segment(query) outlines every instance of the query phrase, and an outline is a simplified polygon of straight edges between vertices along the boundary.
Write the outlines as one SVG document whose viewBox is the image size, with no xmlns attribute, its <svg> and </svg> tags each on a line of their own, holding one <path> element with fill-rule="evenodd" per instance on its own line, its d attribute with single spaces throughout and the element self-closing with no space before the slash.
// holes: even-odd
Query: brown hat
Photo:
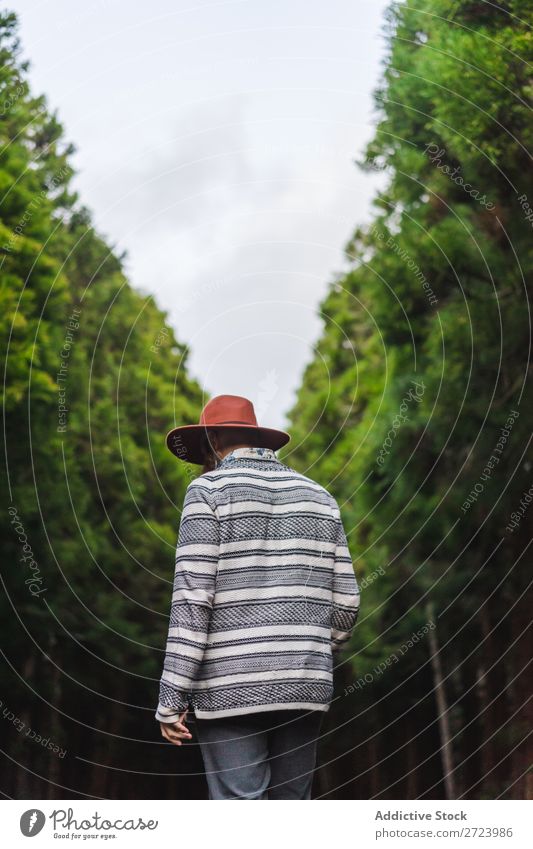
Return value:
<svg viewBox="0 0 533 849">
<path fill-rule="evenodd" d="M 242 396 L 228 395 L 220 395 L 211 399 L 203 408 L 198 424 L 180 426 L 173 429 L 167 434 L 166 443 L 170 451 L 178 458 L 190 463 L 203 464 L 205 459 L 205 449 L 208 443 L 207 428 L 212 427 L 225 430 L 250 429 L 254 447 L 266 447 L 277 450 L 289 442 L 291 436 L 284 431 L 258 426 L 252 402 Z"/>
</svg>

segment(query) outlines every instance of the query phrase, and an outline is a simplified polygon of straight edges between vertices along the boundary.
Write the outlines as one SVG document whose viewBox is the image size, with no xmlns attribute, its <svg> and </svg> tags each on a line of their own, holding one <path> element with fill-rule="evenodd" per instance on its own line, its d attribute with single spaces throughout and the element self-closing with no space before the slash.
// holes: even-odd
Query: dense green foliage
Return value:
<svg viewBox="0 0 533 849">
<path fill-rule="evenodd" d="M 347 795 L 443 796 L 440 750 L 444 737 L 433 690 L 434 661 L 426 635 L 397 660 L 393 657 L 408 638 L 434 617 L 442 667 L 456 793 L 471 797 L 524 795 L 531 749 L 524 740 L 531 726 L 531 704 L 527 705 L 527 629 L 530 619 L 528 554 L 533 508 L 513 528 L 508 525 L 531 481 L 531 321 L 532 219 L 528 220 L 523 195 L 533 207 L 531 75 L 533 7 L 525 2 L 491 3 L 409 2 L 391 7 L 387 19 L 390 49 L 381 86 L 377 92 L 378 126 L 359 166 L 386 171 L 386 187 L 376 199 L 374 221 L 356 230 L 347 248 L 350 271 L 335 282 L 321 305 L 325 326 L 291 413 L 293 441 L 301 445 L 290 460 L 332 489 L 342 504 L 358 578 L 363 582 L 361 619 L 338 677 L 343 680 L 330 724 L 348 723 L 327 747 L 327 755 L 341 755 L 350 737 L 354 752 L 342 759 Z"/>
<path fill-rule="evenodd" d="M 158 727 L 153 715 L 157 702 L 180 507 L 192 467 L 174 461 L 164 445 L 164 436 L 175 420 L 195 421 L 202 402 L 201 388 L 187 377 L 187 353 L 152 300 L 131 289 L 124 275 L 122 261 L 92 226 L 90 217 L 69 187 L 72 173 L 61 127 L 42 99 L 31 96 L 18 54 L 15 17 L 4 14 L 0 20 L 0 179 L 1 183 L 0 266 L 6 448 L 1 512 L 5 595 L 2 602 L 5 656 L 2 733 L 14 762 L 7 761 L 6 784 L 19 798 L 66 795 L 66 789 L 84 794 L 144 796 L 142 775 L 118 790 L 117 775 L 79 761 L 131 763 L 132 739 L 141 740 L 136 751 L 140 770 L 164 770 Z M 62 759 L 36 741 L 36 734 L 67 751 Z M 168 781 L 152 788 L 156 796 L 174 792 Z"/>
</svg>

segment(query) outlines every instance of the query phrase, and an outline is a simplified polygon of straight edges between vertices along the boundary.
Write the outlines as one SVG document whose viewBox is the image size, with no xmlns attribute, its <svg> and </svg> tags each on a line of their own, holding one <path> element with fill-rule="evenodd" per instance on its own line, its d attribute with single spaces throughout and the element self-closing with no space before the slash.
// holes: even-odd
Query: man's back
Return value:
<svg viewBox="0 0 533 849">
<path fill-rule="evenodd" d="M 180 528 L 167 652 L 161 684 L 159 713 L 163 716 L 189 702 L 199 718 L 228 716 L 283 708 L 327 710 L 332 697 L 332 651 L 347 641 L 357 618 L 359 595 L 338 506 L 326 489 L 280 462 L 271 449 L 237 448 L 226 455 L 218 467 L 195 480 L 187 489 Z"/>
</svg>

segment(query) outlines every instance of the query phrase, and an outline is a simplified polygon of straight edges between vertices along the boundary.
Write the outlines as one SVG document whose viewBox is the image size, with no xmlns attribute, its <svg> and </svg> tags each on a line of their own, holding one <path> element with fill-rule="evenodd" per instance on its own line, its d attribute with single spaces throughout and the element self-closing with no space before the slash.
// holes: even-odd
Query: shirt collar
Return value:
<svg viewBox="0 0 533 849">
<path fill-rule="evenodd" d="M 276 460 L 278 459 L 273 449 L 264 447 L 259 447 L 246 446 L 242 447 L 236 448 L 226 454 L 221 462 L 224 463 L 231 459 L 238 458 L 264 460 Z"/>
</svg>

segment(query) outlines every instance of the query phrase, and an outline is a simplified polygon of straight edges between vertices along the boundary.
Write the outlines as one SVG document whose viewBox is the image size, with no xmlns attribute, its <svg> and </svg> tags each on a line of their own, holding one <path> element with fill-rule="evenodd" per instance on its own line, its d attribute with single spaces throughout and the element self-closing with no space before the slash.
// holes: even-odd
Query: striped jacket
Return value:
<svg viewBox="0 0 533 849">
<path fill-rule="evenodd" d="M 338 505 L 325 488 L 280 462 L 272 449 L 243 447 L 228 452 L 216 469 L 192 481 L 187 488 L 180 523 L 168 635 L 156 719 L 163 722 L 175 722 L 179 713 L 192 708 L 198 718 L 212 718 L 284 708 L 328 710 L 333 694 L 333 653 L 348 641 L 359 611 L 359 592 Z"/>
</svg>

